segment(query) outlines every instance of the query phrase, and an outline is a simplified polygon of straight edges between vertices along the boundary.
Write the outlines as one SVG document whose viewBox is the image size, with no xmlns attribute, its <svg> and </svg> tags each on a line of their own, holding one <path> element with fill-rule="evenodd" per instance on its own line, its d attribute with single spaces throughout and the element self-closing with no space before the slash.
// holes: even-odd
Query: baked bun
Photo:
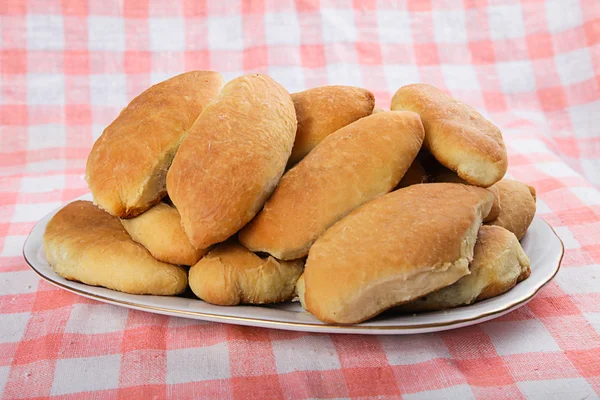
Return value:
<svg viewBox="0 0 600 400">
<path fill-rule="evenodd" d="M 266 252 L 279 259 L 289 260 L 306 256 L 311 245 L 326 229 L 356 207 L 392 190 L 398 183 L 415 158 L 421 146 L 424 134 L 422 125 L 418 115 L 411 112 L 381 112 L 363 118 L 339 130 L 325 139 L 303 160 L 284 175 L 275 191 L 261 212 L 239 234 L 240 242 L 251 250 Z"/>
<path fill-rule="evenodd" d="M 517 282 L 527 278 L 530 274 L 530 260 L 524 252 L 515 235 L 507 230 L 498 226 L 482 226 L 478 233 L 473 259 L 469 267 L 470 274 L 463 277 L 453 284 L 414 301 L 400 306 L 398 310 L 404 312 L 417 312 L 442 310 L 469 304 L 503 294 L 515 286 Z"/>
<path fill-rule="evenodd" d="M 386 111 L 381 108 L 376 106 L 373 109 L 372 113 L 375 114 L 381 112 L 382 112 Z"/>
<path fill-rule="evenodd" d="M 167 188 L 169 196 L 181 215 L 182 225 L 194 248 L 202 249 L 223 241 L 235 233 L 255 216 L 277 184 L 286 166 L 294 141 L 296 126 L 294 106 L 289 94 L 284 88 L 266 75 L 254 74 L 236 78 L 226 85 L 217 99 L 206 107 L 186 136 L 167 174 Z"/>
<path fill-rule="evenodd" d="M 218 305 L 261 304 L 276 303 L 291 300 L 295 294 L 295 284 L 303 270 L 304 260 L 288 261 L 280 261 L 271 257 L 261 258 L 232 239 L 218 245 L 189 270 L 189 283 L 192 290 L 199 298 L 207 302 Z"/>
<path fill-rule="evenodd" d="M 328 135 L 353 122 L 372 113 L 374 106 L 374 95 L 366 89 L 348 86 L 323 86 L 292 94 L 298 122 L 298 126 L 294 146 L 287 166 L 292 166 L 302 159 Z"/>
<path fill-rule="evenodd" d="M 216 72 L 206 71 L 194 71 L 179 75 L 151 87 L 135 98 L 104 131 L 93 147 L 87 161 L 86 178 L 95 203 L 101 208 L 113 215 L 123 218 L 129 218 L 140 214 L 158 202 L 166 195 L 165 179 L 167 171 L 184 136 L 205 106 L 217 96 L 223 84 L 221 75 Z"/>
<path fill-rule="evenodd" d="M 304 272 L 305 300 L 306 308 L 320 320 L 329 323 L 349 324 L 362 322 L 394 306 L 411 301 L 453 283 L 468 273 L 477 234 L 483 218 L 490 210 L 494 196 L 485 189 L 458 184 L 437 183 L 410 186 L 380 197 L 356 209 L 326 231 L 311 247 Z"/>
<path fill-rule="evenodd" d="M 141 244 L 158 260 L 166 263 L 184 265 L 193 265 L 209 250 L 205 249 L 196 249 L 192 246 L 181 225 L 181 219 L 177 209 L 161 201 L 144 213 L 134 218 L 120 220 L 123 226 L 134 241 Z"/>
<path fill-rule="evenodd" d="M 534 217 L 536 210 L 536 193 L 534 188 L 519 181 L 507 179 L 503 179 L 488 189 L 495 195 L 498 205 L 497 218 L 487 223 L 490 225 L 500 226 L 515 234 L 520 241 L 525 234 Z"/>
<path fill-rule="evenodd" d="M 391 110 L 408 110 L 416 112 L 421 116 L 425 130 L 425 136 L 424 145 L 442 165 L 458 173 L 458 176 L 474 186 L 488 187 L 500 180 L 506 172 L 508 163 L 506 150 L 500 130 L 471 107 L 449 96 L 442 91 L 430 85 L 424 84 L 414 84 L 400 88 L 392 98 Z"/>
<path fill-rule="evenodd" d="M 119 219 L 101 210 L 88 201 L 76 201 L 67 205 L 56 213 L 48 224 L 44 237 L 45 253 L 49 263 L 57 274 L 69 280 L 78 281 L 89 285 L 100 286 L 119 291 L 134 294 L 175 295 L 183 292 L 187 286 L 187 273 L 183 267 L 159 262 L 141 245 L 134 242 L 120 223 Z"/>
</svg>

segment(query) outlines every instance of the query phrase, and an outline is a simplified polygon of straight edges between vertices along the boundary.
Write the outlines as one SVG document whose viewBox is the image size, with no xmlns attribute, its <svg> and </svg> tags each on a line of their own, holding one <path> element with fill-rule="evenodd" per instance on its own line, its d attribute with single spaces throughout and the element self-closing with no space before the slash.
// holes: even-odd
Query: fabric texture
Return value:
<svg viewBox="0 0 600 400">
<path fill-rule="evenodd" d="M 0 0 L 0 390 L 2 398 L 224 398 L 247 399 L 288 398 L 527 399 L 596 398 L 600 397 L 600 163 L 600 1 L 596 0 L 353 0 L 160 1 L 156 0 Z M 376 93 L 377 105 L 386 109 L 395 90 L 406 83 L 429 82 L 476 107 L 502 128 L 509 153 L 509 175 L 537 188 L 539 215 L 554 227 L 566 246 L 561 272 L 529 304 L 501 318 L 475 326 L 434 334 L 389 337 L 312 334 L 242 327 L 160 316 L 99 303 L 55 288 L 37 277 L 22 260 L 22 245 L 33 224 L 46 213 L 88 191 L 83 178 L 86 158 L 93 142 L 131 99 L 152 84 L 192 68 L 222 71 L 226 79 L 252 72 L 268 73 L 292 92 L 324 84 L 344 84 L 365 87 Z"/>
</svg>

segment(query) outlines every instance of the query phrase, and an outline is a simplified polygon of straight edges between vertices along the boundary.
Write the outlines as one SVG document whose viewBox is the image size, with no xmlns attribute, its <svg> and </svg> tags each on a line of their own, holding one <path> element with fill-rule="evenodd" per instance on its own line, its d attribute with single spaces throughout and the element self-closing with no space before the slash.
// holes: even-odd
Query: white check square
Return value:
<svg viewBox="0 0 600 400">
<path fill-rule="evenodd" d="M 208 26 L 208 41 L 210 49 L 215 50 L 242 50 L 243 48 L 242 20 L 240 15 L 227 15 L 225 16 L 212 16 L 207 20 Z"/>
<path fill-rule="evenodd" d="M 28 150 L 35 150 L 49 148 L 60 148 L 66 146 L 66 133 L 65 126 L 61 124 L 54 124 L 50 125 L 31 125 L 28 129 Z"/>
<path fill-rule="evenodd" d="M 597 265 L 575 266 L 562 269 L 556 277 L 556 281 L 563 291 L 568 294 L 579 294 L 596 293 L 600 284 L 600 272 Z"/>
<path fill-rule="evenodd" d="M 483 328 L 490 337 L 498 354 L 502 356 L 516 354 L 523 354 L 537 352 L 559 351 L 560 348 L 540 320 L 524 320 L 522 321 L 513 321 L 491 322 L 482 325 Z"/>
<path fill-rule="evenodd" d="M 511 62 L 500 62 L 496 64 L 501 87 L 505 93 L 526 93 L 534 91 L 536 88 L 536 82 L 531 62 L 527 61 L 513 61 Z"/>
<path fill-rule="evenodd" d="M 286 340 L 278 340 L 272 342 L 273 350 L 277 367 L 277 372 L 282 374 L 300 371 L 325 370 L 341 369 L 340 362 L 335 348 L 329 335 L 308 335 L 296 339 Z M 306 349 L 300 353 L 297 349 Z"/>
<path fill-rule="evenodd" d="M 30 312 L 24 313 L 0 314 L 0 338 L 2 338 L 2 343 L 17 342 L 22 339 L 30 317 Z M 1 293 L 6 294 L 4 291 L 0 291 Z M 3 279 L 5 279 L 3 275 Z M 1 392 L 1 385 L 0 390 Z"/>
<path fill-rule="evenodd" d="M 116 74 L 104 75 L 94 74 L 90 76 L 90 91 L 91 105 L 97 106 L 124 107 L 127 103 L 127 94 L 126 77 L 122 74 Z"/>
<path fill-rule="evenodd" d="M 593 63 L 590 55 L 590 51 L 587 47 L 568 52 L 556 54 L 554 58 L 558 74 L 561 80 L 561 83 L 566 86 L 586 81 L 592 79 L 595 75 L 593 67 Z"/>
<path fill-rule="evenodd" d="M 481 87 L 478 81 L 475 69 L 470 65 L 459 65 L 443 64 L 441 67 L 445 81 L 449 89 L 454 90 L 472 90 L 480 91 Z"/>
<path fill-rule="evenodd" d="M 120 17 L 102 16 L 91 15 L 87 17 L 88 29 L 88 49 L 92 51 L 106 51 L 121 52 L 125 50 L 124 19 Z"/>
<path fill-rule="evenodd" d="M 576 0 L 545 0 L 546 21 L 549 32 L 557 33 L 582 26 L 583 24 L 580 1 Z M 593 2 L 596 0 L 590 0 Z"/>
<path fill-rule="evenodd" d="M 585 378 L 572 378 L 570 379 L 549 380 L 537 381 L 532 381 L 518 382 L 517 385 L 526 398 L 530 400 L 553 400 L 576 399 L 599 399 L 591 386 L 588 383 Z"/>
<path fill-rule="evenodd" d="M 99 390 L 116 389 L 119 385 L 120 364 L 121 356 L 120 354 L 95 357 L 61 359 L 57 360 L 53 384 L 51 392 L 52 395 L 62 395 L 66 394 Z"/>
<path fill-rule="evenodd" d="M 69 333 L 90 334 L 95 334 L 116 332 L 125 329 L 128 316 L 128 310 L 124 308 L 105 304 L 75 304 L 72 309 L 64 331 Z"/>
<path fill-rule="evenodd" d="M 183 51 L 185 48 L 185 38 L 184 25 L 180 18 L 150 18 L 148 22 L 149 26 L 150 42 L 150 47 L 152 51 L 160 52 L 163 51 Z"/>
<path fill-rule="evenodd" d="M 171 384 L 186 383 L 200 381 L 222 379 L 226 379 L 230 377 L 229 356 L 228 345 L 224 342 L 210 346 L 172 350 L 167 350 L 167 372 L 166 383 Z M 200 364 L 203 368 L 197 368 Z"/>
<path fill-rule="evenodd" d="M 488 10 L 489 30 L 492 40 L 498 40 L 520 38 L 525 38 L 525 32 L 522 14 L 522 7 L 518 4 L 512 4 L 510 5 L 505 5 L 489 6 Z"/>
<path fill-rule="evenodd" d="M 411 34 L 411 18 L 408 11 L 396 10 L 377 10 L 377 20 L 379 32 L 379 39 L 381 43 L 392 44 L 408 44 L 413 42 Z"/>
<path fill-rule="evenodd" d="M 466 25 L 465 10 L 445 10 L 441 11 L 432 11 L 433 21 L 433 25 L 436 42 L 443 43 L 466 43 L 468 40 Z"/>
<path fill-rule="evenodd" d="M 28 50 L 64 50 L 64 25 L 62 16 L 58 15 L 30 15 L 27 16 L 27 42 Z"/>
<path fill-rule="evenodd" d="M 340 43 L 351 43 L 357 41 L 357 36 L 356 25 L 352 22 L 354 19 L 353 10 L 321 8 L 321 14 L 323 41 L 325 44 Z"/>
<path fill-rule="evenodd" d="M 266 43 L 269 45 L 300 45 L 300 31 L 297 13 L 283 12 L 281 13 L 265 13 L 265 25 Z"/>
<path fill-rule="evenodd" d="M 63 74 L 53 74 L 45 73 L 41 74 L 37 73 L 29 73 L 27 76 L 27 100 L 30 105 L 65 105 L 65 83 Z"/>
</svg>

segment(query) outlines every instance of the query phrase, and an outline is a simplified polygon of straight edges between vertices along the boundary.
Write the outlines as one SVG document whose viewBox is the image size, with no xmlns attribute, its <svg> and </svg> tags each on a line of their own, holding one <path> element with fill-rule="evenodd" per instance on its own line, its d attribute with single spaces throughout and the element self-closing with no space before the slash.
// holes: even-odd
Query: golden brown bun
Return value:
<svg viewBox="0 0 600 400">
<path fill-rule="evenodd" d="M 408 312 L 435 311 L 471 304 L 478 301 L 497 296 L 506 292 L 515 286 L 517 282 L 527 278 L 530 274 L 530 261 L 514 234 L 503 228 L 495 226 L 482 226 L 479 231 L 474 251 L 473 260 L 469 266 L 470 274 L 463 277 L 453 284 L 414 301 L 400 306 L 397 311 Z"/>
<path fill-rule="evenodd" d="M 374 95 L 366 89 L 348 86 L 323 86 L 292 94 L 294 104 L 298 121 L 298 126 L 294 146 L 287 166 L 292 166 L 302 159 L 328 135 L 353 122 L 372 113 L 374 105 Z"/>
<path fill-rule="evenodd" d="M 88 201 L 76 201 L 69 204 L 56 213 L 48 224 L 44 237 L 45 253 L 49 263 L 57 274 L 69 280 L 78 281 L 89 285 L 98 286 L 133 294 L 175 295 L 184 291 L 187 286 L 187 273 L 183 267 L 156 261 L 144 247 L 134 242 L 120 223 L 119 219 L 101 210 Z"/>
<path fill-rule="evenodd" d="M 373 109 L 372 114 L 375 114 L 381 112 L 382 112 L 386 111 L 381 108 L 376 106 Z"/>
<path fill-rule="evenodd" d="M 166 195 L 165 180 L 168 169 L 186 132 L 192 125 L 204 107 L 217 96 L 223 84 L 221 74 L 209 71 L 194 71 L 179 75 L 153 86 L 134 99 L 104 131 L 94 145 L 88 158 L 86 170 L 86 179 L 97 205 L 111 214 L 123 218 L 129 218 L 140 214 L 158 202 Z"/>
<path fill-rule="evenodd" d="M 500 226 L 515 234 L 520 241 L 527 230 L 533 219 L 536 211 L 536 204 L 535 189 L 519 181 L 507 179 L 503 179 L 488 189 L 495 195 L 497 200 L 498 214 L 497 218 L 487 224 Z"/>
<path fill-rule="evenodd" d="M 418 159 L 415 159 L 409 168 L 404 175 L 397 187 L 397 188 L 401 188 L 409 186 L 416 184 L 427 183 L 429 178 L 425 170 Z"/>
<path fill-rule="evenodd" d="M 489 187 L 503 177 L 507 169 L 507 154 L 500 130 L 471 107 L 449 96 L 442 91 L 430 85 L 424 84 L 413 84 L 401 88 L 393 95 L 391 110 L 410 110 L 420 114 L 426 132 L 424 145 L 442 165 L 457 172 L 460 177 L 473 185 L 484 187 Z"/>
<path fill-rule="evenodd" d="M 325 139 L 303 160 L 284 175 L 275 191 L 256 218 L 241 231 L 239 236 L 241 243 L 253 251 L 264 251 L 279 259 L 289 260 L 306 256 L 311 245 L 326 229 L 356 207 L 393 189 L 398 183 L 417 155 L 423 139 L 423 129 L 418 115 L 410 112 L 382 112 L 361 119 L 339 130 Z"/>
<path fill-rule="evenodd" d="M 192 246 L 181 225 L 181 219 L 177 209 L 162 202 L 154 206 L 144 213 L 134 218 L 120 220 L 123 226 L 135 242 L 142 244 L 157 260 L 171 264 L 188 265 L 194 265 L 202 256 L 208 252 L 208 249 L 198 250 Z"/>
<path fill-rule="evenodd" d="M 280 261 L 271 257 L 261 258 L 233 240 L 230 240 L 218 245 L 196 264 L 191 267 L 189 274 L 189 283 L 192 290 L 198 297 L 207 302 L 219 305 L 260 304 L 276 303 L 290 300 L 294 297 L 296 281 L 303 271 L 304 260 L 288 261 Z"/>
<path fill-rule="evenodd" d="M 311 247 L 304 272 L 305 304 L 308 310 L 320 320 L 329 323 L 358 323 L 370 318 L 393 306 L 408 302 L 453 283 L 469 272 L 468 266 L 473 256 L 473 249 L 482 219 L 490 210 L 494 196 L 485 189 L 458 184 L 435 183 L 409 186 L 380 197 L 358 208 L 327 230 Z"/>
<path fill-rule="evenodd" d="M 296 128 L 296 120 L 293 102 L 285 89 L 266 75 L 255 74 L 236 78 L 226 85 L 217 99 L 206 107 L 184 140 L 167 175 L 167 189 L 171 199 L 181 215 L 182 225 L 193 246 L 200 249 L 225 240 L 236 232 L 255 216 L 277 184 L 283 172 L 293 145 Z"/>
</svg>

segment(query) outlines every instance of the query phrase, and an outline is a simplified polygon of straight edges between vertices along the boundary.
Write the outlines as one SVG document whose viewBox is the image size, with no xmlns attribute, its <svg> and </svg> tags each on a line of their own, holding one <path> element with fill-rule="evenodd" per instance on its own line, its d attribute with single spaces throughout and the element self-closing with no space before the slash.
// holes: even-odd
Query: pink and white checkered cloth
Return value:
<svg viewBox="0 0 600 400">
<path fill-rule="evenodd" d="M 600 154 L 600 0 L 320 0 L 184 1 L 132 0 L 0 0 L 0 393 L 3 398 L 225 398 L 248 399 L 287 398 L 530 399 L 588 399 L 600 397 Z M 218 69 L 228 78 L 251 72 L 268 73 L 292 92 L 326 83 L 367 87 L 376 94 L 378 105 L 387 108 L 394 90 L 407 83 L 429 82 L 476 106 L 502 128 L 510 155 L 510 175 L 538 188 L 538 212 L 560 234 L 566 248 L 563 266 L 556 279 L 525 307 L 493 321 L 468 328 L 434 334 L 390 337 L 308 334 L 199 322 L 134 311 L 90 301 L 41 282 L 22 260 L 21 247 L 32 225 L 47 212 L 87 191 L 83 178 L 85 161 L 93 142 L 127 102 L 151 84 L 190 69 Z"/>
</svg>

